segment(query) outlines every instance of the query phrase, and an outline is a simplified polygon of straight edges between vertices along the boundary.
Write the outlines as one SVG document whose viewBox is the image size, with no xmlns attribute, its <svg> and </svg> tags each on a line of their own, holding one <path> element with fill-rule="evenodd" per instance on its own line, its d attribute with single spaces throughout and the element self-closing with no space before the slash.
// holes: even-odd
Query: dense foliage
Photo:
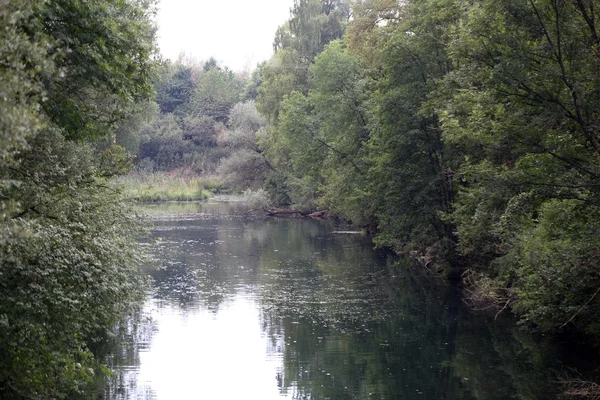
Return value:
<svg viewBox="0 0 600 400">
<path fill-rule="evenodd" d="M 292 8 L 290 20 L 279 29 L 274 42 L 275 55 L 252 75 L 250 92 L 256 95 L 256 106 L 266 119 L 256 138 L 254 157 L 265 156 L 269 167 L 263 170 L 264 188 L 273 202 L 308 209 L 327 208 L 332 214 L 376 232 L 378 243 L 418 258 L 426 266 L 455 277 L 467 270 L 465 283 L 472 300 L 500 310 L 512 308 L 524 323 L 552 332 L 570 327 L 599 335 L 600 291 L 599 181 L 600 35 L 596 25 L 600 15 L 593 1 L 530 0 L 514 1 L 413 0 L 409 1 L 363 0 L 354 2 L 297 0 Z"/>
<path fill-rule="evenodd" d="M 138 304 L 141 286 L 134 273 L 139 257 L 135 244 L 140 230 L 138 218 L 106 179 L 123 167 L 123 149 L 115 145 L 101 156 L 91 140 L 112 135 L 118 122 L 123 120 L 152 94 L 154 28 L 151 22 L 152 3 L 144 0 L 116 1 L 4 1 L 0 2 L 0 204 L 0 399 L 37 399 L 64 398 L 83 390 L 98 370 L 98 360 L 92 350 L 127 312 Z"/>
<path fill-rule="evenodd" d="M 117 133 L 116 141 L 126 146 L 129 152 L 137 158 L 139 167 L 147 172 L 183 169 L 206 175 L 214 174 L 221 159 L 230 155 L 227 146 L 219 145 L 219 139 L 226 129 L 229 119 L 229 114 L 235 104 L 244 100 L 245 79 L 227 68 L 222 68 L 212 59 L 204 63 L 185 62 L 181 60 L 174 62 L 168 61 L 161 66 L 160 77 L 154 82 L 157 93 L 156 103 L 145 104 L 136 115 L 137 121 L 125 125 Z"/>
<path fill-rule="evenodd" d="M 137 172 L 196 181 L 199 175 L 219 175 L 228 189 L 257 191 L 262 203 L 310 210 L 326 209 L 335 216 L 375 233 L 377 243 L 418 259 L 426 269 L 462 279 L 469 301 L 479 306 L 513 310 L 523 324 L 551 332 L 572 328 L 600 338 L 600 130 L 600 32 L 596 29 L 600 14 L 593 0 L 406 0 L 295 0 L 288 20 L 276 32 L 273 57 L 249 74 L 235 73 L 212 59 L 200 64 L 182 59 L 155 67 L 151 0 L 54 1 L 50 2 L 0 0 L 0 355 L 0 398 L 61 398 L 79 391 L 90 379 L 97 362 L 91 348 L 137 299 L 134 280 L 136 219 L 106 180 L 135 166 Z"/>
</svg>

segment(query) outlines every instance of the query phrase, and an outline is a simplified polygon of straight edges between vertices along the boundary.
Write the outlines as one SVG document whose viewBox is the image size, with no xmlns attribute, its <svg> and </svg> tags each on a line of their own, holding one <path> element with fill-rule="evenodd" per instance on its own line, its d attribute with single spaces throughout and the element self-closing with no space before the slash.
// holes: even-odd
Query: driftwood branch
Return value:
<svg viewBox="0 0 600 400">
<path fill-rule="evenodd" d="M 596 291 L 585 304 L 582 305 L 575 314 L 574 314 L 562 325 L 558 328 L 560 329 L 564 328 L 567 324 L 571 322 L 584 308 L 593 300 L 600 291 L 600 286 Z"/>
<path fill-rule="evenodd" d="M 269 216 L 274 216 L 272 217 L 281 216 L 298 216 L 310 218 L 324 218 L 328 215 L 326 211 L 302 211 L 291 209 L 272 209 L 264 208 L 263 211 Z"/>
<path fill-rule="evenodd" d="M 600 400 L 600 385 L 594 382 L 586 380 L 580 379 L 569 379 L 557 382 L 563 386 L 563 397 L 566 398 L 580 399 L 591 400 Z"/>
</svg>

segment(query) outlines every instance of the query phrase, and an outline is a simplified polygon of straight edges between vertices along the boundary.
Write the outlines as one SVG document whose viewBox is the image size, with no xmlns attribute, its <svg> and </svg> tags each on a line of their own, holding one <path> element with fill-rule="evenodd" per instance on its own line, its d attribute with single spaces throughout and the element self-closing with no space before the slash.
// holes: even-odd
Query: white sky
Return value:
<svg viewBox="0 0 600 400">
<path fill-rule="evenodd" d="M 283 24 L 289 17 L 289 10 L 294 0 L 160 0 L 157 21 L 159 26 L 158 41 L 162 56 L 176 61 L 181 52 L 200 61 L 206 61 L 212 56 L 223 65 L 237 71 L 254 68 L 258 62 L 268 59 L 272 54 L 272 44 L 277 27 Z"/>
</svg>

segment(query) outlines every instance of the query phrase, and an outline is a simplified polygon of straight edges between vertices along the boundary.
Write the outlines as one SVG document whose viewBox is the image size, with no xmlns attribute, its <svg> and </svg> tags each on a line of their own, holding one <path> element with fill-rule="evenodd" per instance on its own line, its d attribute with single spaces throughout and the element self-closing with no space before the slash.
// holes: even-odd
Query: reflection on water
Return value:
<svg viewBox="0 0 600 400">
<path fill-rule="evenodd" d="M 261 219 L 245 215 L 243 205 L 209 204 L 175 204 L 150 207 L 149 212 L 154 222 L 154 262 L 146 268 L 153 279 L 153 289 L 145 310 L 152 319 L 128 326 L 110 361 L 118 373 L 105 385 L 104 398 L 117 399 L 493 399 L 551 399 L 555 390 L 550 379 L 553 373 L 552 348 L 515 329 L 509 321 L 495 321 L 466 311 L 452 287 L 416 276 L 395 265 L 387 254 L 374 251 L 368 238 L 356 234 L 338 233 L 325 221 Z"/>
<path fill-rule="evenodd" d="M 148 351 L 141 354 L 137 380 L 148 384 L 152 387 L 154 398 L 162 399 L 213 398 L 241 399 L 246 398 L 248 393 L 253 393 L 256 399 L 278 399 L 278 392 L 274 377 L 277 375 L 281 360 L 281 356 L 265 357 L 265 350 L 268 345 L 267 339 L 261 333 L 257 305 L 253 300 L 241 295 L 232 300 L 216 314 L 210 310 L 201 308 L 184 310 L 176 306 L 154 301 L 152 314 L 159 328 Z"/>
</svg>

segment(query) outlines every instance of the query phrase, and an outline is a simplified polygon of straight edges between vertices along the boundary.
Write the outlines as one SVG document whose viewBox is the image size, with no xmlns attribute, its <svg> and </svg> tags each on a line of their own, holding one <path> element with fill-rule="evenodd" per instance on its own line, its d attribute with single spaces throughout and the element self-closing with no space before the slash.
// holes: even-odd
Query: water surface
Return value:
<svg viewBox="0 0 600 400">
<path fill-rule="evenodd" d="M 155 261 L 146 267 L 153 280 L 153 289 L 145 308 L 150 318 L 131 324 L 119 349 L 110 359 L 117 372 L 104 389 L 104 397 L 112 399 L 407 399 L 552 399 L 557 389 L 551 381 L 557 369 L 552 346 L 516 329 L 513 322 L 471 312 L 464 307 L 452 286 L 411 273 L 389 254 L 373 250 L 369 237 L 343 232 L 326 221 L 257 218 L 246 214 L 242 204 L 171 204 L 151 206 L 147 209 L 154 223 L 152 252 Z"/>
</svg>

